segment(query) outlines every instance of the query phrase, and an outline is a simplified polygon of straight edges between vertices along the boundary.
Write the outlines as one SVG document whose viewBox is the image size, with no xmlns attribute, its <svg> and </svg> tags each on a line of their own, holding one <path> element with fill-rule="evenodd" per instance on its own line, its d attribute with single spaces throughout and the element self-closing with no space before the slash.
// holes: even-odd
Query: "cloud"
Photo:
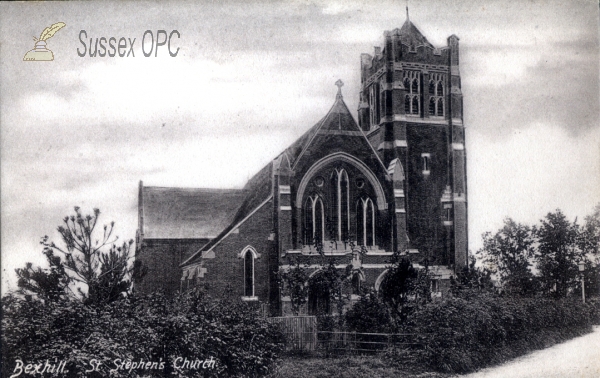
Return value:
<svg viewBox="0 0 600 378">
<path fill-rule="evenodd" d="M 108 220 L 115 219 L 121 236 L 131 237 L 135 234 L 137 183 L 141 178 L 148 185 L 204 187 L 238 187 L 322 117 L 333 103 L 336 90 L 333 83 L 341 77 L 345 101 L 356 116 L 360 85 L 359 53 L 372 53 L 372 45 L 381 44 L 383 31 L 400 27 L 404 21 L 404 4 L 392 1 L 385 2 L 300 0 L 291 2 L 170 3 L 166 6 L 140 6 L 136 3 L 106 2 L 0 4 L 0 37 L 2 41 L 0 103 L 2 178 L 2 262 L 9 270 L 39 256 L 38 237 L 52 231 L 75 204 L 88 209 L 99 206 Z M 532 223 L 558 205 L 570 215 L 585 215 L 587 208 L 597 202 L 598 172 L 598 5 L 589 1 L 567 2 L 560 0 L 507 1 L 503 0 L 442 2 L 426 0 L 410 4 L 411 19 L 435 46 L 444 46 L 450 33 L 461 37 L 461 67 L 469 164 L 470 215 L 472 247 L 481 232 L 498 227 L 506 214 Z M 181 33 L 181 50 L 178 58 L 153 58 L 117 59 L 78 58 L 78 31 L 86 29 L 89 36 L 115 36 L 138 37 L 138 44 L 145 29 L 178 29 Z M 58 59 L 45 67 L 22 63 L 23 54 L 31 48 L 31 35 L 38 34 L 49 19 L 68 23 L 52 40 L 52 48 Z"/>
<path fill-rule="evenodd" d="M 493 231 L 501 227 L 502 218 L 510 217 L 520 222 L 535 224 L 550 211 L 560 208 L 572 219 L 590 214 L 595 204 L 600 202 L 600 129 L 587 130 L 584 134 L 576 137 L 563 128 L 541 123 L 535 123 L 526 128 L 512 130 L 507 137 L 499 140 L 477 130 L 468 130 L 467 137 L 469 193 L 470 248 L 475 250 L 481 247 L 481 234 L 486 231 Z"/>
</svg>

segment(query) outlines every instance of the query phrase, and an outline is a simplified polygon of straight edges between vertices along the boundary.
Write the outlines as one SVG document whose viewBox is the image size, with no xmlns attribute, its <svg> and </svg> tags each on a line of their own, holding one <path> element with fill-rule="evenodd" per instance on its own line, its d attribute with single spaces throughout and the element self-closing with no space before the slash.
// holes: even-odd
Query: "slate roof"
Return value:
<svg viewBox="0 0 600 378">
<path fill-rule="evenodd" d="M 309 146 L 311 142 L 320 130 L 333 130 L 356 131 L 361 133 L 370 147 L 370 145 L 343 100 L 342 96 L 339 93 L 334 104 L 325 117 L 312 127 L 281 154 L 276 158 L 261 169 L 256 175 L 251 178 L 243 189 L 245 193 L 245 197 L 239 208 L 229 223 L 222 230 L 218 235 L 183 262 L 181 266 L 193 263 L 202 252 L 210 250 L 224 238 L 242 221 L 262 204 L 270 198 L 272 194 L 273 162 L 279 160 L 284 154 L 288 157 L 291 167 L 300 159 L 303 151 Z"/>
<path fill-rule="evenodd" d="M 216 237 L 231 221 L 247 193 L 244 189 L 206 189 L 147 187 L 141 186 L 141 204 L 143 217 L 142 230 L 145 239 L 211 239 Z"/>
<path fill-rule="evenodd" d="M 326 116 L 313 126 L 289 147 L 284 152 L 288 156 L 291 166 L 293 167 L 302 153 L 309 145 L 319 130 L 333 130 L 362 131 L 351 114 L 351 113 L 340 95 L 336 100 Z"/>
<path fill-rule="evenodd" d="M 407 19 L 401 28 L 394 31 L 396 33 L 400 36 L 400 41 L 404 44 L 410 46 L 415 46 L 424 45 L 429 47 L 434 48 L 434 47 L 427 39 L 409 19 Z"/>
</svg>

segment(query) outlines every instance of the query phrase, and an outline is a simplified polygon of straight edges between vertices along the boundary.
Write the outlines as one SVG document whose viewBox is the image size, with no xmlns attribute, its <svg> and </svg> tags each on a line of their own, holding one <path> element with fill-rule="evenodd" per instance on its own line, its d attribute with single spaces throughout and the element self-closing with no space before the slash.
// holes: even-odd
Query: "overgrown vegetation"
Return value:
<svg viewBox="0 0 600 378">
<path fill-rule="evenodd" d="M 135 296 L 132 289 L 134 281 L 143 277 L 145 269 L 133 260 L 132 240 L 117 246 L 117 238 L 112 235 L 114 223 L 103 227 L 102 235 L 96 239 L 94 235 L 100 212 L 96 208 L 93 215 L 82 216 L 79 208 L 75 208 L 75 215 L 65 217 L 62 225 L 57 228 L 62 240 L 61 245 L 55 244 L 48 236 L 42 237 L 43 252 L 48 262 L 49 268 L 33 267 L 31 263 L 17 270 L 19 290 L 2 298 L 2 376 L 9 376 L 18 371 L 17 360 L 23 361 L 23 369 L 27 364 L 48 361 L 55 365 L 64 360 L 69 377 L 203 376 L 210 377 L 263 376 L 269 372 L 282 347 L 282 337 L 277 328 L 261 317 L 257 307 L 226 296 L 222 298 L 210 298 L 201 291 L 191 291 L 168 297 L 159 293 L 145 296 Z"/>
<path fill-rule="evenodd" d="M 23 300 L 15 296 L 4 297 L 2 301 L 2 318 L 3 376 L 9 377 L 12 373 L 18 358 L 28 363 L 49 360 L 66 361 L 70 376 L 83 377 L 203 376 L 212 377 L 263 376 L 269 372 L 281 349 L 281 334 L 265 319 L 259 316 L 257 309 L 243 302 L 210 298 L 199 291 L 191 291 L 171 298 L 158 294 L 135 298 L 126 298 L 114 302 L 88 305 L 79 301 L 67 300 L 42 302 L 38 300 Z M 182 366 L 186 359 L 190 361 L 214 359 L 214 363 L 196 369 Z M 129 362 L 138 363 L 163 362 L 152 369 L 128 366 L 120 369 L 119 364 Z M 34 357 L 36 361 L 25 361 Z"/>
<path fill-rule="evenodd" d="M 410 344 L 392 346 L 372 364 L 360 365 L 357 358 L 347 359 L 346 376 L 382 376 L 423 373 L 422 368 L 445 373 L 469 372 L 589 332 L 592 324 L 600 322 L 600 208 L 599 204 L 582 226 L 568 220 L 560 210 L 549 214 L 536 226 L 527 226 L 508 219 L 499 231 L 483 235 L 484 246 L 478 253 L 482 267 L 473 257 L 465 269 L 452 278 L 450 290 L 443 300 L 432 301 L 430 273 L 427 256 L 418 269 L 400 254 L 394 254 L 378 292 L 360 285 L 363 276 L 361 260 L 366 251 L 349 242 L 353 260 L 341 270 L 335 258 L 326 255 L 321 244 L 314 243 L 320 259 L 318 273 L 310 275 L 306 259 L 296 261 L 293 268 L 279 273 L 281 293 L 290 297 L 292 313 L 299 314 L 304 307 L 317 316 L 319 330 L 413 335 Z M 16 360 L 34 356 L 36 361 L 66 361 L 71 376 L 220 376 L 303 376 L 298 369 L 314 372 L 306 376 L 319 376 L 330 371 L 328 361 L 316 363 L 316 370 L 297 363 L 279 365 L 279 370 L 273 371 L 283 346 L 282 333 L 259 314 L 257 306 L 226 296 L 213 299 L 201 291 L 190 291 L 167 297 L 159 293 L 143 296 L 133 294 L 133 282 L 144 277 L 144 268 L 134 261 L 131 241 L 117 245 L 112 222 L 97 240 L 94 235 L 100 212 L 85 216 L 76 207 L 74 216 L 66 217 L 58 229 L 63 243 L 59 246 L 45 237 L 41 241 L 49 268 L 34 268 L 31 263 L 17 270 L 19 291 L 2 298 L 2 336 L 3 376 L 11 376 Z M 374 335 L 353 339 L 365 350 L 377 349 Z M 584 306 L 580 300 L 582 275 L 589 300 Z M 332 337 L 332 333 L 321 333 L 317 338 L 325 345 Z M 182 365 L 186 361 L 202 361 L 199 365 Z M 586 265 L 583 274 L 578 269 L 578 262 Z M 214 361 L 207 368 L 204 360 Z M 352 293 L 355 302 L 349 309 Z"/>
<path fill-rule="evenodd" d="M 465 373 L 524 354 L 532 350 L 543 348 L 586 333 L 591 331 L 592 321 L 596 311 L 592 305 L 571 299 L 523 298 L 504 298 L 485 293 L 469 299 L 453 297 L 443 301 L 430 303 L 412 313 L 403 329 L 416 335 L 420 347 L 407 350 L 405 348 L 388 350 L 389 361 L 400 364 L 408 360 L 422 364 L 438 371 L 453 373 Z"/>
</svg>

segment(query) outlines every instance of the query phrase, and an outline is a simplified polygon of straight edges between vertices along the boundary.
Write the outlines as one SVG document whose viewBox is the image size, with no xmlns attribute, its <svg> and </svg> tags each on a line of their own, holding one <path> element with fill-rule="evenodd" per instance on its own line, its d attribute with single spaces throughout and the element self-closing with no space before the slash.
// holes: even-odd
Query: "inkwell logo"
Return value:
<svg viewBox="0 0 600 378">
<path fill-rule="evenodd" d="M 54 59 L 53 52 L 46 47 L 47 43 L 45 42 L 55 34 L 55 33 L 66 25 L 64 22 L 58 22 L 49 27 L 46 27 L 41 34 L 39 39 L 34 36 L 34 41 L 36 41 L 34 49 L 31 50 L 26 53 L 22 61 L 53 61 Z"/>
</svg>

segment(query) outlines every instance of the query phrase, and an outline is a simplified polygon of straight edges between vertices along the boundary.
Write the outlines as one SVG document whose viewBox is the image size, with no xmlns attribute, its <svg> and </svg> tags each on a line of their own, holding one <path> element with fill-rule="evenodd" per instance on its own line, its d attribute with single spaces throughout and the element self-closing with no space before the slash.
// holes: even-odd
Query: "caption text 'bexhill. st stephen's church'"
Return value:
<svg viewBox="0 0 600 378">
<path fill-rule="evenodd" d="M 467 197 L 466 164 L 458 37 L 451 35 L 443 47 L 434 47 L 408 18 L 402 27 L 384 33 L 384 45 L 360 56 L 361 82 L 358 124 L 345 103 L 341 92 L 342 81 L 337 81 L 338 90 L 330 110 L 321 120 L 251 178 L 242 189 L 203 189 L 150 187 L 139 185 L 139 257 L 150 271 L 136 290 L 144 292 L 160 289 L 170 292 L 201 285 L 217 296 L 228 286 L 243 300 L 260 302 L 273 316 L 290 314 L 289 299 L 281 295 L 277 281 L 278 270 L 290 267 L 300 255 L 308 262 L 310 274 L 318 274 L 321 258 L 316 245 L 321 245 L 326 258 L 335 258 L 341 269 L 351 263 L 358 273 L 354 284 L 378 289 L 391 256 L 396 251 L 410 259 L 416 267 L 428 266 L 434 275 L 433 295 L 442 295 L 449 285 L 449 278 L 467 264 Z M 316 298 L 309 298 L 305 313 L 313 313 Z M 367 254 L 353 252 L 362 248 Z"/>
</svg>

